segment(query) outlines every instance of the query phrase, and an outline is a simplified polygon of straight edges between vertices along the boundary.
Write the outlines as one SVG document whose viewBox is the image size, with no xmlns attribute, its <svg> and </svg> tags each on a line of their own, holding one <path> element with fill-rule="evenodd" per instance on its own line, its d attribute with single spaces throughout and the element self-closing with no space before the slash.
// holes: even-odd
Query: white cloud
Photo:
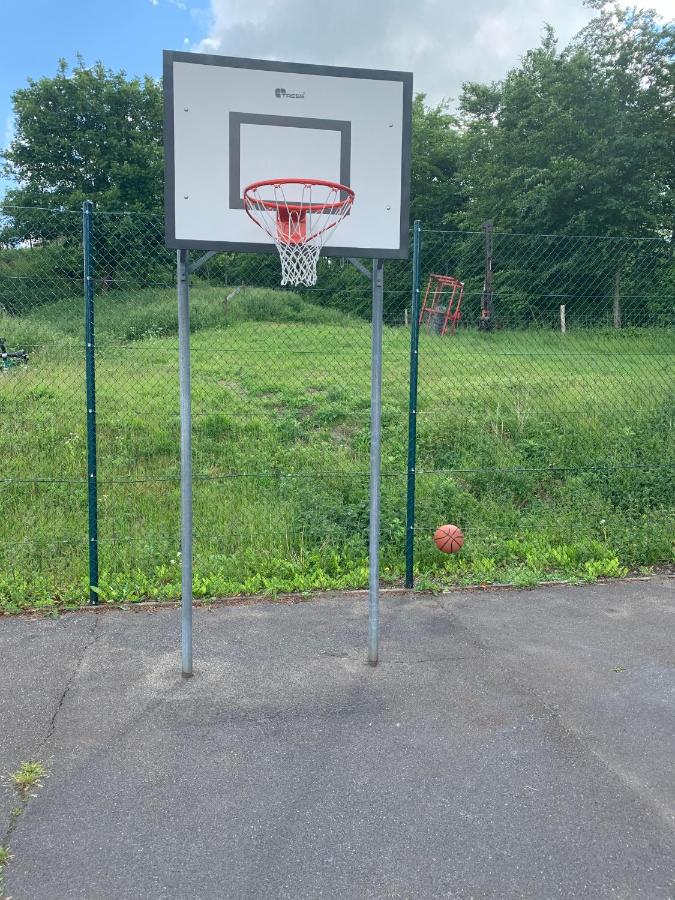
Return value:
<svg viewBox="0 0 675 900">
<path fill-rule="evenodd" d="M 475 0 L 463 4 L 457 0 L 211 0 L 211 22 L 208 35 L 194 48 L 199 51 L 307 62 L 414 71 L 416 89 L 425 91 L 432 100 L 458 96 L 463 81 L 500 79 L 525 51 L 539 43 L 545 22 L 553 24 L 564 44 L 591 16 L 580 0 L 504 0 L 499 5 L 493 0 Z"/>
<path fill-rule="evenodd" d="M 645 0 L 643 5 L 644 7 L 653 9 L 666 20 L 672 20 L 674 15 L 674 9 L 672 0 Z M 628 3 L 624 5 L 634 5 Z M 636 4 L 640 6 L 641 4 Z"/>
<path fill-rule="evenodd" d="M 410 70 L 414 71 L 416 89 L 426 92 L 433 101 L 446 97 L 458 98 L 463 81 L 487 81 L 500 79 L 526 51 L 539 43 L 545 23 L 553 24 L 562 46 L 592 17 L 592 11 L 583 6 L 582 0 L 487 0 L 455 0 L 211 0 L 211 17 L 207 36 L 194 47 L 197 51 L 316 63 Z M 664 14 L 672 5 L 672 0 L 658 0 L 651 4 Z"/>
</svg>

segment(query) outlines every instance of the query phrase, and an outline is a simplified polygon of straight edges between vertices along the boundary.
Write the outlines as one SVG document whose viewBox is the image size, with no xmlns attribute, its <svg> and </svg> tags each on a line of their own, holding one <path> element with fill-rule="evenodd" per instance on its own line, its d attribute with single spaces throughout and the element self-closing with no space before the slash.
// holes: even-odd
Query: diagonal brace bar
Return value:
<svg viewBox="0 0 675 900">
<path fill-rule="evenodd" d="M 348 257 L 348 261 L 365 277 L 370 281 L 372 277 L 372 273 L 360 260 L 356 258 Z"/>
<path fill-rule="evenodd" d="M 197 271 L 211 258 L 216 255 L 217 251 L 213 250 L 207 252 L 188 266 L 188 274 L 191 274 Z"/>
</svg>

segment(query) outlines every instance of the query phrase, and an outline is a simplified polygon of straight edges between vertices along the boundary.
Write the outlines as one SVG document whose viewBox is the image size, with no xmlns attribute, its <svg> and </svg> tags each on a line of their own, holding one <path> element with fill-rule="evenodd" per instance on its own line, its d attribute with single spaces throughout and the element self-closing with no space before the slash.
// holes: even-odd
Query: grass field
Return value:
<svg viewBox="0 0 675 900">
<path fill-rule="evenodd" d="M 460 333 L 453 339 L 421 334 L 418 413 L 417 565 L 419 584 L 501 581 L 524 584 L 546 579 L 599 577 L 673 559 L 673 424 L 675 376 L 672 331 L 609 331 Z M 225 306 L 223 289 L 198 285 L 193 291 L 193 387 L 195 498 L 195 594 L 199 596 L 366 585 L 370 330 L 363 320 L 313 305 L 292 294 L 246 289 Z M 110 293 L 97 302 L 97 387 L 101 573 L 101 596 L 106 601 L 179 596 L 178 400 L 175 295 L 168 289 Z M 81 299 L 76 295 L 19 318 L 0 317 L 0 334 L 32 351 L 29 367 L 0 376 L 3 517 L 0 521 L 0 609 L 82 603 L 87 597 L 86 441 Z M 403 572 L 408 402 L 409 330 L 387 326 L 384 336 L 382 554 L 383 578 L 395 582 Z M 444 520 L 459 523 L 468 538 L 460 555 L 446 558 L 434 550 L 430 533 Z"/>
</svg>

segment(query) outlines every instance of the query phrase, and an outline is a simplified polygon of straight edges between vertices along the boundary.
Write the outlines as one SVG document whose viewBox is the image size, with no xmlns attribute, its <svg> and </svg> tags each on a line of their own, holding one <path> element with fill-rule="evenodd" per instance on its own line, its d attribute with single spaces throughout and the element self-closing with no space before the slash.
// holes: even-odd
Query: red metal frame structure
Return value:
<svg viewBox="0 0 675 900">
<path fill-rule="evenodd" d="M 419 325 L 426 324 L 430 331 L 434 316 L 443 316 L 443 322 L 440 332 L 441 337 L 446 334 L 450 322 L 450 333 L 454 334 L 458 323 L 461 318 L 461 306 L 464 288 L 464 283 L 452 276 L 434 274 L 430 274 L 425 291 L 422 308 L 420 312 Z M 446 297 L 448 298 L 447 305 L 441 305 Z"/>
</svg>

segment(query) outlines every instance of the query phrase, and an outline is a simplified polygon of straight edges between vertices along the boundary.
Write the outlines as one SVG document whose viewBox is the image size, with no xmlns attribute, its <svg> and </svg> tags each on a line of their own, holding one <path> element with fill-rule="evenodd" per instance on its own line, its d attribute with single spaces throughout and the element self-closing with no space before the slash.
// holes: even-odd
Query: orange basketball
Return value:
<svg viewBox="0 0 675 900">
<path fill-rule="evenodd" d="M 453 553 L 460 550 L 464 542 L 464 536 L 460 528 L 453 524 L 446 524 L 441 526 L 435 531 L 434 540 L 439 550 L 446 553 Z"/>
</svg>

